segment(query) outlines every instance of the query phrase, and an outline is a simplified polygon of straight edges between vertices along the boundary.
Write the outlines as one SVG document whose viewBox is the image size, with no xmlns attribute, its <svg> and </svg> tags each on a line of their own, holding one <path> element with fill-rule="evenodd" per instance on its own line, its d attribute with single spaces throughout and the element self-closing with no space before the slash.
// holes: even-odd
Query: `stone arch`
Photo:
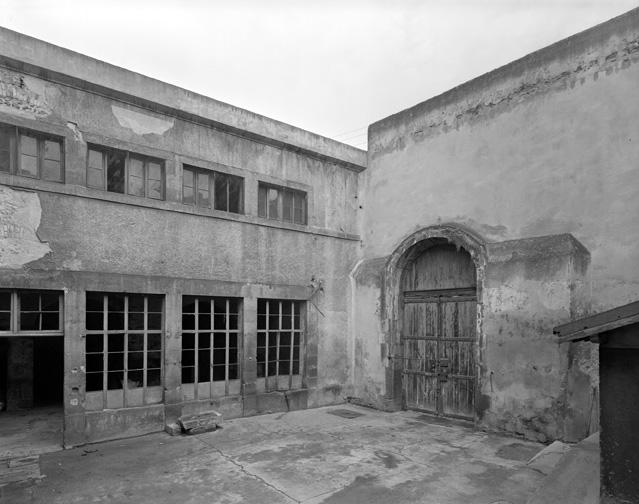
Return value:
<svg viewBox="0 0 639 504">
<path fill-rule="evenodd" d="M 401 363 L 393 359 L 400 349 L 401 313 L 400 293 L 402 276 L 407 265 L 413 261 L 429 248 L 439 244 L 452 244 L 467 251 L 475 264 L 477 292 L 477 374 L 477 388 L 481 385 L 479 380 L 484 344 L 482 328 L 482 293 L 487 259 L 486 244 L 483 238 L 466 228 L 456 224 L 441 224 L 422 228 L 403 239 L 386 261 L 383 278 L 382 317 L 384 323 L 386 351 L 389 362 L 386 369 L 386 399 L 394 410 L 402 406 L 401 375 Z"/>
</svg>

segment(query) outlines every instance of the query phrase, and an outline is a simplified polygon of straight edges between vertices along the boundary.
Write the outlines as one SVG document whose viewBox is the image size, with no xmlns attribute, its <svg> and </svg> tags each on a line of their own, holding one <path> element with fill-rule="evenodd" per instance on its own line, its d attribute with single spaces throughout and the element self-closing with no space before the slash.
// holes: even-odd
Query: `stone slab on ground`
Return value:
<svg viewBox="0 0 639 504">
<path fill-rule="evenodd" d="M 551 472 L 570 449 L 571 445 L 559 441 L 555 441 L 543 449 L 532 458 L 529 461 L 527 465 L 532 469 L 537 470 L 546 476 Z"/>
<path fill-rule="evenodd" d="M 599 504 L 600 478 L 599 433 L 596 433 L 571 447 L 555 467 L 543 481 L 539 488 L 528 501 L 527 504 L 549 504 L 553 503 L 570 504 Z"/>
<path fill-rule="evenodd" d="M 543 445 L 474 430 L 470 427 L 444 422 L 433 423 L 413 412 L 386 413 L 351 405 L 347 409 L 363 414 L 352 419 L 329 414 L 331 407 L 227 420 L 218 431 L 192 436 L 171 436 L 163 432 L 136 438 L 106 442 L 41 456 L 41 472 L 47 477 L 37 484 L 0 487 L 0 502 L 15 504 L 66 504 L 99 502 L 171 504 L 176 503 L 301 503 L 308 504 L 367 503 L 490 504 L 501 501 L 513 504 L 525 504 L 544 476 L 525 466 L 531 452 L 540 450 Z"/>
</svg>

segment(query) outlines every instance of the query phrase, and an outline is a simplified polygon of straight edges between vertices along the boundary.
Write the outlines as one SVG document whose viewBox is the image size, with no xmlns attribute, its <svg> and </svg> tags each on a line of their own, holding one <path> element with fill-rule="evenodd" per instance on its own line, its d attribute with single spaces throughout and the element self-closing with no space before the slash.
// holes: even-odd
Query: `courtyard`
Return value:
<svg viewBox="0 0 639 504">
<path fill-rule="evenodd" d="M 358 503 L 421 502 L 439 504 L 467 503 L 480 504 L 526 503 L 545 476 L 539 471 L 527 466 L 527 462 L 545 446 L 540 444 L 479 431 L 463 423 L 439 419 L 411 411 L 388 413 L 347 404 L 320 408 L 228 420 L 216 431 L 190 436 L 173 436 L 163 433 L 87 445 L 72 449 L 43 454 L 39 458 L 40 479 L 0 487 L 0 502 L 16 504 L 27 503 L 66 504 L 92 502 L 133 503 Z"/>
</svg>

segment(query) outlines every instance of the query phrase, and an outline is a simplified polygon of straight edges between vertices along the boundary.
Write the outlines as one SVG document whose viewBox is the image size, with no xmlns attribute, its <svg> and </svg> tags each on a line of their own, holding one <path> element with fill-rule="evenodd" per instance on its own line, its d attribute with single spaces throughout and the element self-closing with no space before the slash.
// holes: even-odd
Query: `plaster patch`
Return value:
<svg viewBox="0 0 639 504">
<path fill-rule="evenodd" d="M 31 77 L 27 77 L 11 71 L 5 70 L 0 70 L 0 111 L 6 111 L 12 114 L 30 118 L 35 118 L 47 116 L 51 114 L 52 110 L 47 101 L 45 95 L 45 85 L 40 81 Z"/>
<path fill-rule="evenodd" d="M 130 129 L 138 135 L 151 134 L 163 135 L 167 131 L 172 128 L 174 124 L 173 120 L 162 119 L 151 115 L 128 109 L 115 105 L 111 105 L 112 111 L 118 122 L 122 127 Z"/>
<path fill-rule="evenodd" d="M 19 268 L 30 262 L 37 260 L 51 252 L 49 245 L 40 241 L 36 233 L 40 224 L 42 211 L 39 198 L 37 193 L 17 191 L 5 186 L 0 186 L 0 268 Z"/>
<path fill-rule="evenodd" d="M 527 293 L 507 285 L 505 285 L 495 288 L 484 288 L 484 298 L 489 312 L 516 311 L 525 309 L 529 303 L 529 297 Z"/>
</svg>

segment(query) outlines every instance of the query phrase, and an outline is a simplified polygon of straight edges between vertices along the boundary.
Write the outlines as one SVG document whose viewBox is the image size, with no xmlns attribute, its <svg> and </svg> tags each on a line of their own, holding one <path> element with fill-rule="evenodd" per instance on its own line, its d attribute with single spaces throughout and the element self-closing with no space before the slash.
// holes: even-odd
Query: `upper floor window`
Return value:
<svg viewBox="0 0 639 504">
<path fill-rule="evenodd" d="M 0 171 L 37 179 L 59 182 L 63 182 L 64 164 L 63 139 L 50 135 L 0 123 Z"/>
<path fill-rule="evenodd" d="M 302 191 L 263 183 L 259 183 L 258 194 L 258 215 L 265 218 L 305 225 L 307 222 L 307 194 Z"/>
<path fill-rule="evenodd" d="M 225 173 L 202 169 L 190 166 L 184 165 L 183 170 L 183 204 L 206 208 L 210 208 L 235 213 L 243 213 L 243 178 Z"/>
<path fill-rule="evenodd" d="M 162 160 L 125 151 L 90 145 L 88 150 L 87 169 L 87 186 L 116 193 L 127 194 L 161 200 L 164 199 L 164 164 Z"/>
</svg>

